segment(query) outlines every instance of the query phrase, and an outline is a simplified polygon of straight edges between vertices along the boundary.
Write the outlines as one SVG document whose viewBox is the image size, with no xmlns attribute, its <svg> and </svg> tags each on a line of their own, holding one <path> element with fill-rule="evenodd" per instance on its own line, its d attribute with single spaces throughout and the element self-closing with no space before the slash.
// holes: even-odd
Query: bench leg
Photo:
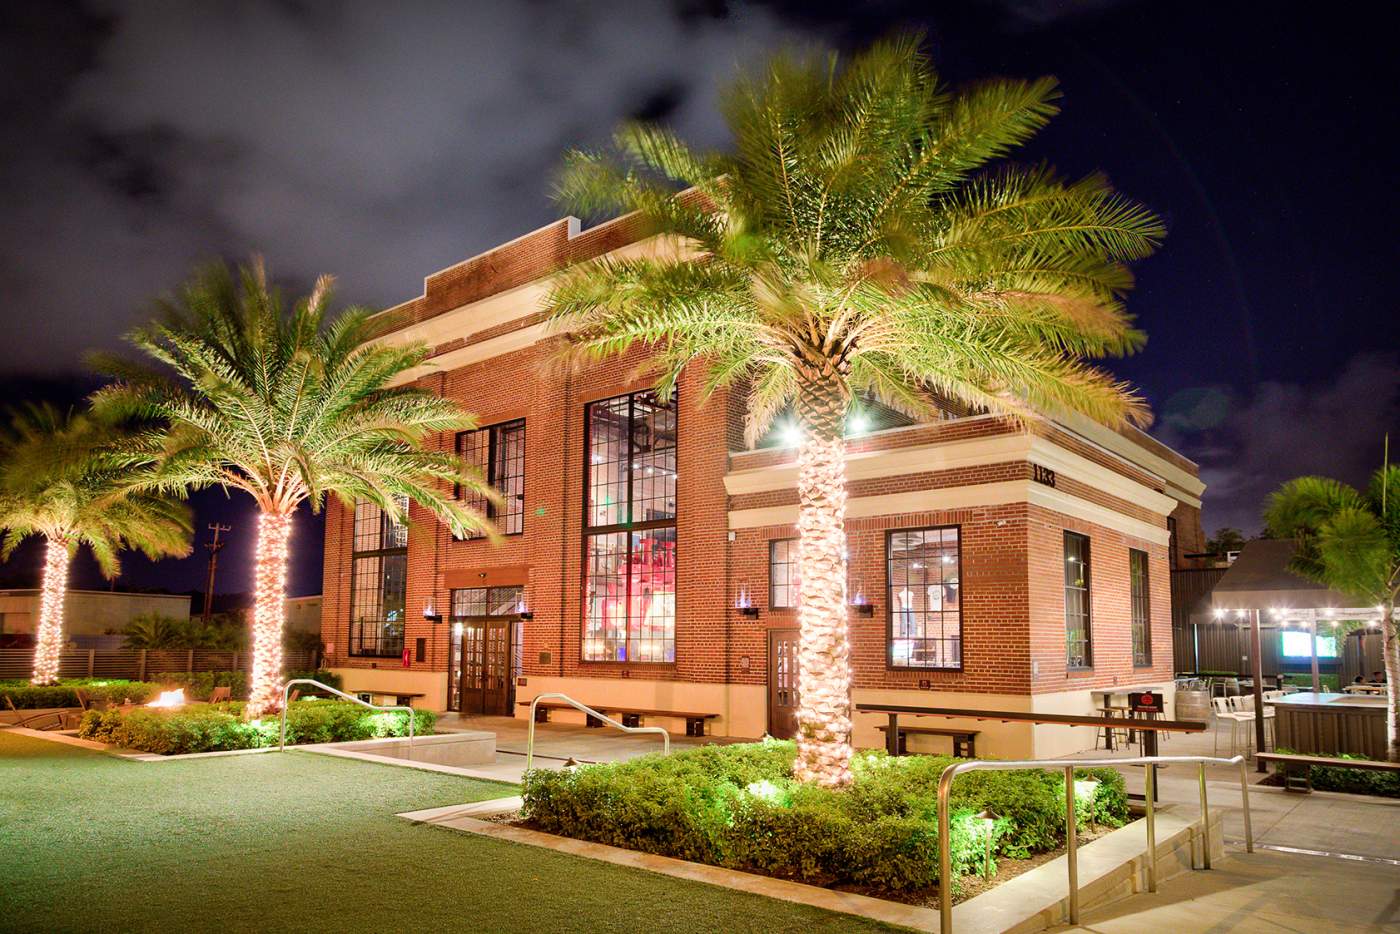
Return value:
<svg viewBox="0 0 1400 934">
<path fill-rule="evenodd" d="M 639 727 L 641 724 L 641 714 L 623 714 L 621 719 L 624 726 L 631 727 Z"/>
<path fill-rule="evenodd" d="M 549 723 L 549 709 L 544 707 L 535 707 L 535 723 Z"/>
<path fill-rule="evenodd" d="M 893 756 L 899 755 L 899 742 L 898 719 L 897 714 L 891 713 L 887 715 L 888 717 L 888 722 L 886 734 L 886 751 L 888 755 Z"/>
<path fill-rule="evenodd" d="M 705 734 L 705 720 L 702 718 L 687 718 L 686 723 L 686 735 L 692 737 L 703 737 Z"/>
</svg>

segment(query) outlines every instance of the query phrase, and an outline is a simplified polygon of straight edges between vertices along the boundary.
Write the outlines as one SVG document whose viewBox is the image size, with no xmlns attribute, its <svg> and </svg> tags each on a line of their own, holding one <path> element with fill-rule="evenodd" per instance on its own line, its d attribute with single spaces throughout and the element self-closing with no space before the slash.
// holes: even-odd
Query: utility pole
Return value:
<svg viewBox="0 0 1400 934">
<path fill-rule="evenodd" d="M 220 540 L 220 532 L 231 532 L 231 526 L 214 523 L 206 527 L 215 534 L 212 541 L 204 545 L 210 552 L 208 576 L 204 598 L 202 618 L 204 625 L 209 625 L 212 613 L 212 605 L 218 554 L 227 542 Z"/>
</svg>

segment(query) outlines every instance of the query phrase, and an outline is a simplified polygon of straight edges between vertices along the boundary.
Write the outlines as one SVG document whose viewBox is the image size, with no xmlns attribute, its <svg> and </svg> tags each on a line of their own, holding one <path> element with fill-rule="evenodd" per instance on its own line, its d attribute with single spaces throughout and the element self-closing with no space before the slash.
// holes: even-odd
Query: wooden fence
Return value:
<svg viewBox="0 0 1400 934">
<path fill-rule="evenodd" d="M 251 663 L 251 653 L 205 650 L 78 650 L 62 652 L 60 660 L 59 677 L 64 678 L 99 678 L 147 680 L 162 672 L 236 671 L 248 669 Z M 0 649 L 0 680 L 27 679 L 32 674 L 34 653 L 32 648 Z M 317 669 L 320 661 L 316 652 L 290 651 L 284 653 L 284 671 L 304 671 Z"/>
</svg>

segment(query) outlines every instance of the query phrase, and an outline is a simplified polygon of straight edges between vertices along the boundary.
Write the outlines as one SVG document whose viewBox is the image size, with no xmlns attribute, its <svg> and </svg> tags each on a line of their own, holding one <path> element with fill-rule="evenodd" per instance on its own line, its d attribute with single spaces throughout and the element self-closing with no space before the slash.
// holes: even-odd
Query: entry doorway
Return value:
<svg viewBox="0 0 1400 934">
<path fill-rule="evenodd" d="M 768 631 L 768 663 L 767 667 L 768 687 L 768 734 L 776 738 L 783 739 L 793 738 L 797 731 L 797 714 L 799 701 L 798 686 L 798 629 L 774 629 Z"/>
<path fill-rule="evenodd" d="M 514 632 L 520 624 L 513 619 L 494 617 L 468 617 L 454 625 L 450 642 L 448 708 L 466 714 L 512 716 L 514 700 L 513 652 Z"/>
</svg>

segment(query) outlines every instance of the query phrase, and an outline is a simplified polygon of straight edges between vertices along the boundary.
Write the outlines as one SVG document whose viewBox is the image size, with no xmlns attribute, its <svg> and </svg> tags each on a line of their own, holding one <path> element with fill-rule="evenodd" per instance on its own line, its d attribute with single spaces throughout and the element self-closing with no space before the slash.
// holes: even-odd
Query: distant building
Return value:
<svg viewBox="0 0 1400 934">
<path fill-rule="evenodd" d="M 68 638 L 97 636 L 120 632 L 136 617 L 152 614 L 184 620 L 190 617 L 191 597 L 187 594 L 169 594 L 79 590 L 69 590 L 65 604 L 64 631 Z M 0 590 L 0 642 L 30 642 L 37 626 L 40 590 L 33 588 Z"/>
</svg>

